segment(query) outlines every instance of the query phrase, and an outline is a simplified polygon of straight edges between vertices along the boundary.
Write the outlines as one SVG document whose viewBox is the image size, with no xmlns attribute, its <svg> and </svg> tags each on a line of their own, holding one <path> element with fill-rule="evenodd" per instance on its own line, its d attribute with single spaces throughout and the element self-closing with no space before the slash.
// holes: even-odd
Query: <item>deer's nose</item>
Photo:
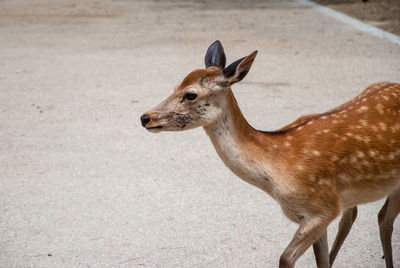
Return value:
<svg viewBox="0 0 400 268">
<path fill-rule="evenodd" d="M 150 122 L 151 119 L 150 118 L 148 115 L 142 115 L 140 118 L 142 126 L 145 127 L 148 122 Z"/>
</svg>

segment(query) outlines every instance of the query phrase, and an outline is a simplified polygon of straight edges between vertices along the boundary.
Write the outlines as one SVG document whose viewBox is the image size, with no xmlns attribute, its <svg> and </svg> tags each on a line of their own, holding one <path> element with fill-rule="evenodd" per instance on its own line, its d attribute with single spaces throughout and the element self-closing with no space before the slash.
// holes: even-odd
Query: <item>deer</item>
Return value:
<svg viewBox="0 0 400 268">
<path fill-rule="evenodd" d="M 226 57 L 221 42 L 217 40 L 208 47 L 205 57 L 205 69 L 194 70 L 186 76 L 169 97 L 154 108 L 143 114 L 140 119 L 143 127 L 154 133 L 165 131 L 180 131 L 203 127 L 223 162 L 233 173 L 246 182 L 261 189 L 279 203 L 284 215 L 299 226 L 289 244 L 279 258 L 279 268 L 291 268 L 309 247 L 313 247 L 317 267 L 331 267 L 357 216 L 357 206 L 363 204 L 387 198 L 378 215 L 380 236 L 386 267 L 393 268 L 392 245 L 393 224 L 400 211 L 400 84 L 384 82 L 371 85 L 353 99 L 324 113 L 302 116 L 292 123 L 275 131 L 263 131 L 253 128 L 244 117 L 233 94 L 231 86 L 240 81 L 247 75 L 258 52 L 256 51 L 226 66 Z M 327 229 L 330 223 L 342 213 L 336 237 L 330 252 L 327 239 Z"/>
</svg>

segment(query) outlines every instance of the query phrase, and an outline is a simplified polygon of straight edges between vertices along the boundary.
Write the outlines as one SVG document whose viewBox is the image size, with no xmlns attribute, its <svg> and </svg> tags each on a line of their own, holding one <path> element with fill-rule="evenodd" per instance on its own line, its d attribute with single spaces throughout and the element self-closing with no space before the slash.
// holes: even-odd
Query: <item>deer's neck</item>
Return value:
<svg viewBox="0 0 400 268">
<path fill-rule="evenodd" d="M 273 156 L 272 147 L 272 142 L 267 135 L 261 134 L 250 126 L 244 117 L 240 110 L 233 94 L 231 90 L 229 90 L 226 100 L 224 112 L 215 123 L 204 128 L 211 140 L 217 152 L 227 167 L 244 180 L 263 189 L 271 194 L 270 187 L 272 172 L 270 164 Z"/>
</svg>

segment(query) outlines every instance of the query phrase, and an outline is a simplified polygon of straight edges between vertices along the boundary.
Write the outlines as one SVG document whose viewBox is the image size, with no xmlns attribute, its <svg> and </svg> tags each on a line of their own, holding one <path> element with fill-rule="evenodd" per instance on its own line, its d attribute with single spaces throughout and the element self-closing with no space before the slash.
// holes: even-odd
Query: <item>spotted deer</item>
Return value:
<svg viewBox="0 0 400 268">
<path fill-rule="evenodd" d="M 205 56 L 205 69 L 196 70 L 187 75 L 170 96 L 154 108 L 141 116 L 141 124 L 150 132 L 187 130 L 202 126 L 209 137 L 221 159 L 231 171 L 245 181 L 263 190 L 279 203 L 285 215 L 299 226 L 290 243 L 284 251 L 279 260 L 279 267 L 294 267 L 296 261 L 312 244 L 318 268 L 331 266 L 357 215 L 357 205 L 378 200 L 387 196 L 386 202 L 380 211 L 378 217 L 380 235 L 387 268 L 393 266 L 391 240 L 394 220 L 400 211 L 400 84 L 378 83 L 370 86 L 360 95 L 340 106 L 325 113 L 302 116 L 294 122 L 276 131 L 259 131 L 250 126 L 242 114 L 231 88 L 233 84 L 242 80 L 248 72 L 257 54 L 255 51 L 225 67 L 226 58 L 220 41 L 215 41 L 208 49 Z M 327 227 L 342 211 L 342 216 L 336 238 L 330 253 L 328 254 Z"/>
</svg>

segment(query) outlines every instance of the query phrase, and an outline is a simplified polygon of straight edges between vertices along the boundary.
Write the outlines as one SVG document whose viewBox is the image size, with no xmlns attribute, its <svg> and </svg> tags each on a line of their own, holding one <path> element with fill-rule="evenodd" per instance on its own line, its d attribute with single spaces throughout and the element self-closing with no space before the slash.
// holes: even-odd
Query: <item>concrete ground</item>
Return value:
<svg viewBox="0 0 400 268">
<path fill-rule="evenodd" d="M 255 0 L 251 1 L 166 1 L 92 0 L 88 1 L 36 0 L 0 0 L 0 267 L 276 267 L 281 253 L 287 245 L 297 227 L 284 217 L 276 202 L 260 190 L 241 181 L 225 168 L 202 129 L 178 133 L 150 134 L 140 127 L 139 116 L 167 96 L 188 72 L 203 67 L 203 57 L 208 45 L 216 39 L 222 40 L 229 63 L 258 48 L 259 54 L 251 71 L 242 83 L 234 86 L 234 92 L 245 115 L 254 127 L 267 130 L 276 129 L 304 114 L 325 111 L 353 97 L 369 84 L 380 81 L 400 82 L 400 46 L 369 35 L 292 1 Z M 359 216 L 336 261 L 336 267 L 384 267 L 376 217 L 383 201 L 360 206 Z M 400 267 L 400 219 L 395 222 L 393 245 L 396 267 Z M 315 267 L 311 249 L 298 262 L 297 267 Z M 328 230 L 331 243 L 338 225 L 335 221 Z"/>
</svg>

